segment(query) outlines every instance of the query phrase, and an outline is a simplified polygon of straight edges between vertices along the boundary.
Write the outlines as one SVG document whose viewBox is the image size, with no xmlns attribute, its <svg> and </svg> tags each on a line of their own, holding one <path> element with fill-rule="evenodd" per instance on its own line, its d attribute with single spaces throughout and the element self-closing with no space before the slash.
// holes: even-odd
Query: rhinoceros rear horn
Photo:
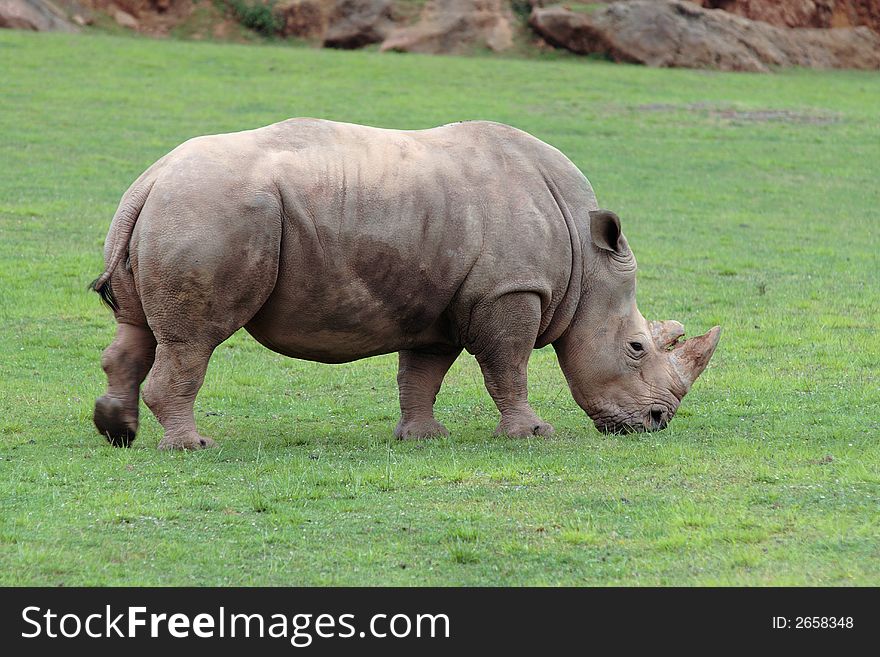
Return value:
<svg viewBox="0 0 880 657">
<path fill-rule="evenodd" d="M 649 325 L 654 342 L 659 349 L 668 349 L 674 347 L 679 339 L 686 333 L 682 324 L 673 320 L 666 320 L 664 321 L 652 321 Z"/>
<path fill-rule="evenodd" d="M 679 377 L 686 393 L 697 378 L 705 369 L 715 350 L 719 341 L 721 330 L 720 326 L 716 326 L 703 335 L 689 339 L 672 350 L 669 355 L 674 371 Z"/>
</svg>

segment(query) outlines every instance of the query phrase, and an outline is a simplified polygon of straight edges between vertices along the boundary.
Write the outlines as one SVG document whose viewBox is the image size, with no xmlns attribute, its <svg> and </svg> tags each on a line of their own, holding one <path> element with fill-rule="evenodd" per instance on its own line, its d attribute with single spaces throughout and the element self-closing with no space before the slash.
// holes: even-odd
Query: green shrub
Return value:
<svg viewBox="0 0 880 657">
<path fill-rule="evenodd" d="M 283 26 L 281 21 L 274 13 L 275 0 L 258 0 L 254 5 L 244 0 L 225 0 L 225 4 L 232 12 L 238 22 L 244 26 L 266 36 L 272 36 L 278 34 Z"/>
<path fill-rule="evenodd" d="M 531 13 L 532 8 L 529 0 L 512 0 L 511 4 L 511 8 L 515 16 L 524 22 L 527 22 Z"/>
</svg>

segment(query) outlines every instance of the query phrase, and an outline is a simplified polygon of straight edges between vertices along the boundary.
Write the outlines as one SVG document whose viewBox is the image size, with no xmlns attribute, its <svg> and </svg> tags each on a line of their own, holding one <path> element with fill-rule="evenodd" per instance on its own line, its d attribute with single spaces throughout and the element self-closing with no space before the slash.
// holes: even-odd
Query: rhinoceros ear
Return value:
<svg viewBox="0 0 880 657">
<path fill-rule="evenodd" d="M 620 250 L 620 246 L 619 242 L 621 235 L 621 230 L 620 221 L 617 215 L 609 210 L 601 210 L 589 211 L 591 238 L 594 244 L 601 249 L 609 251 L 616 252 Z"/>
</svg>

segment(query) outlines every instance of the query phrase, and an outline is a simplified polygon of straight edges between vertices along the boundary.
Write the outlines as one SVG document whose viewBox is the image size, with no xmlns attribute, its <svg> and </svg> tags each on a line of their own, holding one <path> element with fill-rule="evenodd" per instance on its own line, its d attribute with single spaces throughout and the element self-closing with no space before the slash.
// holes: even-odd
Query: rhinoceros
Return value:
<svg viewBox="0 0 880 657">
<path fill-rule="evenodd" d="M 105 270 L 91 286 L 114 311 L 118 332 L 100 359 L 109 387 L 95 403 L 94 423 L 113 445 L 129 445 L 137 432 L 139 387 L 149 373 L 142 397 L 163 427 L 162 449 L 198 449 L 216 444 L 197 432 L 193 409 L 212 351 L 241 327 L 269 349 L 291 357 L 327 363 L 340 363 L 397 351 L 401 417 L 393 433 L 399 438 L 425 438 L 449 433 L 434 417 L 433 407 L 444 376 L 463 349 L 475 357 L 501 417 L 495 433 L 512 436 L 549 435 L 554 429 L 534 412 L 527 400 L 527 363 L 533 349 L 552 344 L 575 401 L 604 433 L 664 429 L 717 347 L 721 328 L 684 341 L 680 322 L 647 322 L 636 307 L 636 262 L 615 213 L 599 208 L 590 182 L 560 151 L 520 130 L 500 123 L 473 121 L 414 131 L 384 129 L 299 117 L 254 130 L 192 138 L 152 165 L 126 191 L 113 218 L 104 247 Z"/>
</svg>

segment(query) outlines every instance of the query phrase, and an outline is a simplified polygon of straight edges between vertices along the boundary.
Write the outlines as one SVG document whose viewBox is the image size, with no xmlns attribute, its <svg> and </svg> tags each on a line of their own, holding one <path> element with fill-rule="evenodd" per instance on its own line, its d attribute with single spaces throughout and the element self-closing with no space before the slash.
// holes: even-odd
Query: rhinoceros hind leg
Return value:
<svg viewBox="0 0 880 657">
<path fill-rule="evenodd" d="M 125 323 L 118 323 L 115 339 L 103 353 L 101 361 L 108 380 L 108 391 L 96 400 L 93 417 L 96 428 L 113 446 L 129 446 L 134 439 L 138 428 L 139 402 L 139 389 L 153 362 L 156 343 L 152 333 L 148 328 Z"/>
<path fill-rule="evenodd" d="M 511 293 L 503 296 L 491 303 L 482 305 L 474 310 L 469 328 L 470 342 L 468 348 L 475 356 L 482 370 L 486 387 L 501 413 L 501 420 L 494 434 L 516 437 L 535 435 L 547 436 L 553 433 L 553 427 L 539 418 L 529 404 L 527 398 L 527 365 L 537 337 L 541 319 L 540 312 L 540 297 L 531 293 Z"/>
<path fill-rule="evenodd" d="M 155 353 L 155 360 L 143 392 L 143 399 L 165 430 L 163 438 L 158 445 L 159 449 L 195 450 L 216 446 L 213 440 L 199 434 L 196 428 L 194 414 L 194 402 L 204 380 L 209 360 L 215 348 L 245 324 L 256 313 L 268 293 L 255 293 L 249 301 L 216 303 L 216 315 L 205 312 L 188 312 L 184 306 L 179 308 L 173 303 L 167 303 L 165 314 L 156 316 L 148 310 L 148 317 L 155 317 L 151 322 L 158 342 Z"/>
<path fill-rule="evenodd" d="M 209 359 L 214 348 L 179 342 L 161 343 L 156 347 L 156 359 L 143 393 L 144 401 L 157 418 L 165 431 L 163 439 L 159 443 L 159 449 L 195 450 L 215 446 L 214 441 L 199 434 L 196 429 L 193 409 L 196 396 L 203 382 Z"/>
<path fill-rule="evenodd" d="M 451 347 L 446 349 L 428 351 L 422 350 L 403 350 L 399 352 L 399 366 L 397 378 L 400 398 L 401 416 L 393 434 L 400 439 L 422 439 L 449 435 L 448 430 L 434 418 L 433 406 L 444 377 L 462 349 Z"/>
<path fill-rule="evenodd" d="M 214 446 L 214 441 L 199 434 L 195 425 L 194 402 L 204 380 L 210 357 L 215 348 L 251 320 L 272 292 L 277 278 L 281 220 L 277 207 L 251 208 L 223 186 L 213 197 L 202 196 L 199 203 L 179 202 L 172 212 L 159 201 L 152 209 L 148 207 L 141 213 L 137 268 L 140 297 L 145 316 L 157 341 L 154 363 L 143 392 L 143 399 L 165 430 L 158 448 L 194 450 Z"/>
</svg>

